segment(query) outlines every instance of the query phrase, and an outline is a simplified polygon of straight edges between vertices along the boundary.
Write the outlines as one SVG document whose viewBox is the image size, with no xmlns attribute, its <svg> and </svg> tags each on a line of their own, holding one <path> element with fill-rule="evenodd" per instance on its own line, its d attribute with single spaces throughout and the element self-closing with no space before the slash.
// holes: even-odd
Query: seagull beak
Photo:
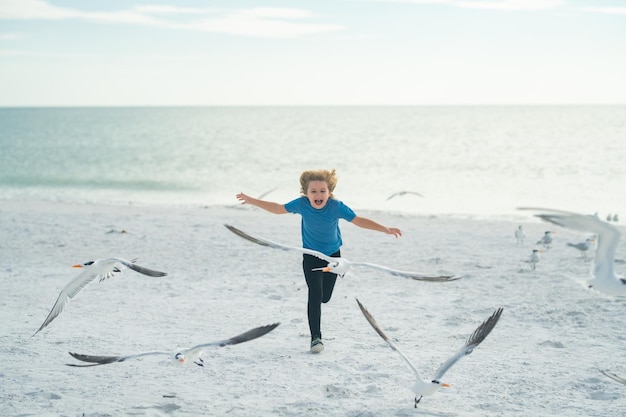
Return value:
<svg viewBox="0 0 626 417">
<path fill-rule="evenodd" d="M 83 266 L 79 264 L 75 264 L 77 265 L 73 265 L 72 268 L 82 268 Z"/>
<path fill-rule="evenodd" d="M 183 357 L 181 357 L 177 360 L 181 363 L 184 363 L 185 362 L 185 358 Z"/>
<path fill-rule="evenodd" d="M 451 386 L 451 385 L 447 383 L 444 383 L 440 385 L 443 387 L 448 388 L 452 387 Z"/>
</svg>

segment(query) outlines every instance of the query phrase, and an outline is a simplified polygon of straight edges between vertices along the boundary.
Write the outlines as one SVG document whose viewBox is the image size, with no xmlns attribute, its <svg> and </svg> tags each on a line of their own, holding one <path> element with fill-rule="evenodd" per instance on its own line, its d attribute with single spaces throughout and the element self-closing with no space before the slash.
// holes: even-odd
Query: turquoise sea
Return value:
<svg viewBox="0 0 626 417">
<path fill-rule="evenodd" d="M 336 167 L 339 178 L 336 196 L 355 209 L 382 210 L 432 214 L 509 215 L 519 206 L 539 206 L 584 212 L 615 213 L 626 210 L 626 106 L 550 106 L 442 107 L 186 107 L 126 108 L 0 108 L 0 199 L 17 199 L 118 204 L 164 204 L 237 205 L 235 194 L 241 191 L 283 203 L 298 195 L 301 170 Z M 407 190 L 418 192 L 424 196 L 407 195 L 386 200 L 392 193 Z"/>
</svg>

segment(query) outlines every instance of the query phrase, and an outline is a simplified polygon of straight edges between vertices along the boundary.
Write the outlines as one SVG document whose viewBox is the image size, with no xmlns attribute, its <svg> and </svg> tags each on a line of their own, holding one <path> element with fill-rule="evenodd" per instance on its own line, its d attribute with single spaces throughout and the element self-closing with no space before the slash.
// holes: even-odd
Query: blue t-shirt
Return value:
<svg viewBox="0 0 626 417">
<path fill-rule="evenodd" d="M 302 196 L 283 205 L 288 212 L 300 214 L 302 217 L 301 229 L 302 235 L 302 243 L 304 248 L 316 250 L 330 256 L 334 253 L 339 250 L 342 244 L 342 240 L 338 222 L 340 218 L 351 222 L 356 216 L 353 210 L 342 202 L 336 199 L 330 198 L 322 209 L 317 209 L 312 207 L 307 197 Z"/>
</svg>

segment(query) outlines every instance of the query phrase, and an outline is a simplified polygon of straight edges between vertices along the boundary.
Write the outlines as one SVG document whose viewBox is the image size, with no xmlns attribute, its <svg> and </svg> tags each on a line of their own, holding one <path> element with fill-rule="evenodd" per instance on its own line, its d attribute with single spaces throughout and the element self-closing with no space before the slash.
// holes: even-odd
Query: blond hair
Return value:
<svg viewBox="0 0 626 417">
<path fill-rule="evenodd" d="M 335 168 L 331 171 L 325 170 L 311 170 L 305 171 L 300 175 L 301 194 L 306 195 L 310 181 L 322 181 L 327 183 L 330 198 L 334 198 L 333 192 L 336 186 L 338 180 L 336 175 Z"/>
</svg>

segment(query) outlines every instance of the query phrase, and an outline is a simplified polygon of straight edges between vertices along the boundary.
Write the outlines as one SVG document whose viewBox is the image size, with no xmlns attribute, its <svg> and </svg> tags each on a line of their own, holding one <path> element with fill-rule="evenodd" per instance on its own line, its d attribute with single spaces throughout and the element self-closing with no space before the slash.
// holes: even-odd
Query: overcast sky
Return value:
<svg viewBox="0 0 626 417">
<path fill-rule="evenodd" d="M 89 1 L 71 0 L 0 0 L 0 106 L 163 105 L 429 105 L 518 104 L 626 104 L 626 0 L 257 0 L 124 0 Z"/>
</svg>

